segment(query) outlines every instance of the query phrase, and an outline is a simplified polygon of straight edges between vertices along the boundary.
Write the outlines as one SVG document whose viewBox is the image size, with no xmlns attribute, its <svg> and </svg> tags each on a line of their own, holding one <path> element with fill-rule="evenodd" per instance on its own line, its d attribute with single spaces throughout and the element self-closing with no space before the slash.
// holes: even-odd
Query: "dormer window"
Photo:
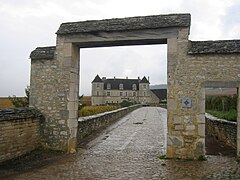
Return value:
<svg viewBox="0 0 240 180">
<path fill-rule="evenodd" d="M 132 86 L 132 90 L 135 91 L 137 90 L 137 88 L 136 84 L 133 84 Z"/>
<path fill-rule="evenodd" d="M 107 89 L 111 89 L 111 84 L 109 82 L 107 85 Z"/>
<path fill-rule="evenodd" d="M 123 90 L 123 84 L 119 84 L 119 89 L 122 90 Z"/>
</svg>

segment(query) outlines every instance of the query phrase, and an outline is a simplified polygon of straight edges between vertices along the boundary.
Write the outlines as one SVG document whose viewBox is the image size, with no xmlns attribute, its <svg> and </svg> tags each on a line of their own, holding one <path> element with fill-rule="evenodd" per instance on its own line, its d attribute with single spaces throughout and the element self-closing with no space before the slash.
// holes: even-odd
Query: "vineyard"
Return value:
<svg viewBox="0 0 240 180">
<path fill-rule="evenodd" d="M 90 116 L 93 115 L 109 111 L 115 110 L 120 108 L 120 106 L 84 106 L 84 107 L 80 109 L 79 114 L 80 117 Z"/>
<path fill-rule="evenodd" d="M 215 116 L 219 118 L 228 120 L 232 121 L 236 121 L 237 119 L 237 96 L 236 94 L 232 96 L 217 96 L 207 97 L 206 100 L 206 112 Z"/>
</svg>

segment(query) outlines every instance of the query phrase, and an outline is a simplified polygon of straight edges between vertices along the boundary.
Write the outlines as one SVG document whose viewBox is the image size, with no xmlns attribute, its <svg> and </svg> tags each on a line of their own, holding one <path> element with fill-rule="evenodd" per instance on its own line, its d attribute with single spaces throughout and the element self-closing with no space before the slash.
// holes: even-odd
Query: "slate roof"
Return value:
<svg viewBox="0 0 240 180">
<path fill-rule="evenodd" d="M 92 82 L 92 83 L 95 82 L 103 82 L 101 78 L 100 79 L 99 75 L 97 75 Z"/>
<path fill-rule="evenodd" d="M 146 77 L 144 76 L 142 80 L 141 79 L 140 83 L 149 83 L 150 84 Z"/>
<path fill-rule="evenodd" d="M 161 100 L 167 99 L 167 89 L 151 89 L 152 92 Z"/>
<path fill-rule="evenodd" d="M 132 90 L 133 83 L 134 84 L 136 84 L 137 89 L 135 90 L 139 90 L 139 80 L 137 79 L 118 79 L 114 78 L 116 79 L 108 79 L 104 80 L 104 89 L 107 90 L 107 84 L 110 83 L 111 85 L 111 90 L 119 90 L 119 85 L 122 84 L 123 84 L 123 90 Z"/>
<path fill-rule="evenodd" d="M 133 30 L 148 29 L 152 29 L 170 27 L 188 27 L 190 26 L 191 16 L 190 14 L 167 14 L 169 15 L 165 15 L 143 16 L 136 17 L 120 18 L 110 19 L 100 20 L 96 20 L 86 21 L 74 22 L 62 23 L 56 34 L 64 34 L 85 33 L 104 31 L 106 32 L 113 31 L 120 31 Z"/>
<path fill-rule="evenodd" d="M 221 54 L 234 53 L 240 53 L 240 40 L 220 40 L 216 41 L 191 41 L 190 43 L 189 54 L 208 54 L 217 53 Z"/>
<path fill-rule="evenodd" d="M 35 60 L 52 59 L 54 58 L 54 54 L 56 49 L 56 46 L 51 46 L 47 47 L 38 47 L 34 50 L 31 52 L 30 56 L 31 60 Z"/>
<path fill-rule="evenodd" d="M 93 83 L 97 82 L 104 83 L 104 90 L 107 90 L 107 84 L 110 84 L 111 85 L 111 89 L 109 90 L 119 90 L 119 85 L 122 84 L 123 84 L 123 90 L 132 90 L 133 86 L 133 84 L 136 84 L 136 90 L 139 90 L 139 83 L 148 83 L 150 84 L 148 80 L 147 80 L 145 76 L 141 79 L 120 79 L 116 78 L 110 79 L 101 79 L 98 74 L 91 83 Z"/>
</svg>

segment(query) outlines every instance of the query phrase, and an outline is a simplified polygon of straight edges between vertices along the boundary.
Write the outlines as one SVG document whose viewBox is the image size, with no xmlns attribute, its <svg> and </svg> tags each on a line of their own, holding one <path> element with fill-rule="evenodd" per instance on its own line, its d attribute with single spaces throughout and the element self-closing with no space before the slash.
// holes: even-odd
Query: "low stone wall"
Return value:
<svg viewBox="0 0 240 180">
<path fill-rule="evenodd" d="M 237 149 L 237 123 L 221 119 L 219 119 L 211 115 L 206 113 L 206 134 L 207 134 L 214 137 L 218 140 L 223 142 L 228 145 L 234 148 L 235 149 Z"/>
<path fill-rule="evenodd" d="M 22 155 L 40 146 L 40 122 L 42 118 L 41 114 L 36 110 L 32 108 L 14 108 L 12 109 L 0 109 L 0 162 L 14 158 Z"/>
<path fill-rule="evenodd" d="M 99 114 L 91 116 L 80 118 L 78 120 L 78 131 L 77 138 L 78 144 L 84 140 L 87 137 L 93 133 L 101 129 L 106 127 L 115 121 L 119 119 L 127 114 L 132 111 L 140 107 L 142 107 L 142 105 L 136 105 L 128 107 L 119 109 L 112 111 Z"/>
</svg>

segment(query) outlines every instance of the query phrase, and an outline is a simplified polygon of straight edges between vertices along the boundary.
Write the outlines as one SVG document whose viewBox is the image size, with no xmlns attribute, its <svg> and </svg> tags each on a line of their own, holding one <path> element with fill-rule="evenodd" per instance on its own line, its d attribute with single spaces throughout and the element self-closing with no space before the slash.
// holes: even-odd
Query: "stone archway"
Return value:
<svg viewBox="0 0 240 180">
<path fill-rule="evenodd" d="M 57 33 L 57 42 L 56 47 L 48 47 L 38 48 L 32 52 L 30 56 L 32 61 L 31 72 L 31 89 L 30 104 L 42 111 L 46 118 L 46 121 L 43 134 L 44 134 L 45 145 L 57 149 L 73 152 L 76 148 L 76 142 L 78 111 L 79 71 L 79 49 L 86 47 L 99 47 L 129 45 L 167 44 L 168 78 L 168 137 L 167 156 L 173 158 L 177 157 L 184 158 L 196 158 L 205 154 L 205 131 L 205 110 L 202 98 L 204 94 L 201 83 L 207 80 L 217 80 L 235 81 L 239 82 L 240 76 L 238 70 L 240 63 L 239 48 L 232 52 L 234 45 L 240 41 L 231 41 L 228 51 L 221 52 L 221 49 L 226 50 L 222 45 L 225 42 L 219 42 L 208 51 L 205 50 L 212 45 L 207 42 L 192 42 L 188 40 L 190 28 L 190 14 L 171 14 L 165 15 L 138 17 L 92 21 L 77 22 L 69 23 L 62 23 Z M 213 72 L 208 68 L 213 67 L 215 68 L 216 62 L 223 66 L 227 63 L 223 62 L 226 57 L 231 59 L 231 63 L 226 65 L 232 70 L 226 78 L 220 67 Z M 184 106 L 185 100 L 190 101 L 188 105 Z M 234 68 L 235 64 L 238 68 Z"/>
</svg>

